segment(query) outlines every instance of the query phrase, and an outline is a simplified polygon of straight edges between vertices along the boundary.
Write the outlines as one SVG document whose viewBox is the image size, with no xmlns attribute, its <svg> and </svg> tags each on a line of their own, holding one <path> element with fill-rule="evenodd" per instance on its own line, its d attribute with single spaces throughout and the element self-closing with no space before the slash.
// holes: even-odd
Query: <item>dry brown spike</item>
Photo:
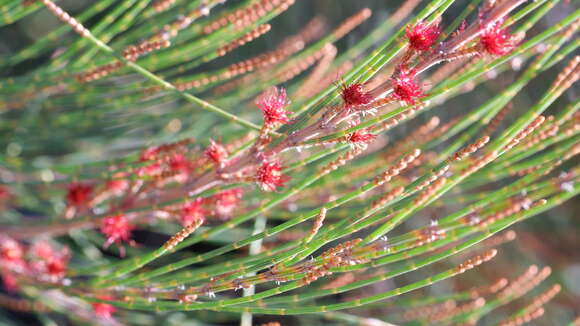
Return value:
<svg viewBox="0 0 580 326">
<path fill-rule="evenodd" d="M 262 17 L 275 10 L 279 12 L 287 10 L 290 6 L 294 4 L 295 0 L 260 0 L 246 7 L 238 9 L 207 24 L 203 29 L 203 34 L 209 34 L 215 31 L 231 24 L 238 30 L 242 29 L 249 26 L 257 21 Z"/>
<path fill-rule="evenodd" d="M 320 210 L 320 212 L 317 216 L 315 220 L 307 238 L 306 237 L 306 242 L 308 242 L 314 238 L 314 237 L 322 226 L 325 218 L 326 216 L 327 209 L 323 206 Z"/>
<path fill-rule="evenodd" d="M 457 302 L 454 300 L 448 300 L 444 302 L 439 304 L 432 304 L 423 306 L 415 307 L 411 310 L 405 311 L 402 316 L 404 321 L 410 321 L 421 318 L 422 319 L 427 318 L 441 312 L 445 312 L 449 311 L 453 309 L 457 306 Z"/>
<path fill-rule="evenodd" d="M 40 0 L 58 19 L 67 24 L 77 33 L 86 38 L 90 33 L 85 27 L 74 18 L 72 17 L 60 7 L 50 0 Z"/>
<path fill-rule="evenodd" d="M 491 135 L 492 133 L 496 131 L 500 124 L 505 118 L 512 110 L 513 108 L 513 103 L 509 103 L 501 109 L 492 119 L 488 124 L 486 128 L 483 133 L 487 135 Z"/>
<path fill-rule="evenodd" d="M 507 286 L 509 283 L 508 279 L 504 278 L 501 278 L 497 280 L 497 281 L 490 285 L 486 285 L 478 287 L 473 288 L 469 290 L 471 298 L 473 298 L 474 299 L 484 295 L 497 293 L 498 292 Z"/>
<path fill-rule="evenodd" d="M 475 142 L 460 150 L 454 154 L 452 156 L 450 160 L 451 161 L 458 161 L 464 159 L 473 153 L 480 149 L 488 143 L 490 139 L 490 137 L 486 135 L 480 138 Z"/>
<path fill-rule="evenodd" d="M 198 219 L 186 226 L 166 242 L 163 246 L 165 250 L 170 251 L 198 228 L 203 224 L 204 220 L 205 219 Z"/>
<path fill-rule="evenodd" d="M 409 147 L 414 146 L 419 143 L 423 143 L 430 140 L 436 133 L 432 132 L 440 125 L 440 120 L 436 115 L 428 121 L 410 133 L 402 139 L 397 141 L 394 146 L 393 146 L 386 152 L 383 155 L 384 160 L 390 161 L 401 155 L 401 153 L 406 151 Z"/>
<path fill-rule="evenodd" d="M 106 77 L 112 73 L 117 71 L 124 67 L 124 63 L 120 61 L 119 61 L 97 67 L 82 73 L 77 74 L 75 77 L 78 82 L 84 83 L 94 81 Z"/>
<path fill-rule="evenodd" d="M 325 52 L 322 58 L 315 67 L 295 93 L 297 97 L 304 97 L 304 94 L 308 92 L 312 88 L 317 85 L 321 78 L 325 75 L 326 71 L 330 68 L 337 54 L 337 50 L 335 46 L 331 45 L 330 47 L 325 47 Z"/>
<path fill-rule="evenodd" d="M 164 11 L 170 8 L 176 1 L 177 0 L 156 0 L 152 5 L 155 11 L 160 12 Z"/>
<path fill-rule="evenodd" d="M 541 115 L 535 119 L 513 138 L 511 140 L 504 148 L 505 152 L 506 151 L 512 148 L 518 144 L 525 138 L 535 130 L 542 124 L 543 124 L 546 119 L 545 116 Z"/>
<path fill-rule="evenodd" d="M 151 41 L 147 40 L 142 42 L 137 45 L 132 45 L 123 50 L 122 54 L 127 60 L 132 61 L 136 61 L 140 57 L 151 52 L 165 48 L 169 47 L 172 43 L 168 40 L 153 40 Z"/>
<path fill-rule="evenodd" d="M 228 53 L 239 47 L 244 45 L 249 42 L 250 42 L 268 32 L 271 28 L 271 24 L 262 24 L 257 27 L 253 30 L 249 32 L 237 39 L 217 49 L 216 52 L 218 56 L 223 56 Z"/>
<path fill-rule="evenodd" d="M 440 188 L 444 186 L 447 181 L 447 178 L 441 177 L 443 178 L 439 178 L 434 182 L 427 187 L 421 192 L 417 195 L 413 202 L 414 205 L 417 206 L 423 205 L 426 201 L 436 193 Z"/>
<path fill-rule="evenodd" d="M 309 55 L 298 60 L 294 60 L 289 62 L 276 73 L 275 77 L 279 83 L 282 83 L 290 80 L 297 76 L 309 68 L 321 59 L 327 53 L 332 50 L 334 46 L 330 43 L 326 43 L 322 48 Z"/>
<path fill-rule="evenodd" d="M 525 314 L 521 316 L 514 317 L 510 319 L 504 321 L 499 324 L 498 326 L 517 326 L 522 325 L 528 323 L 533 320 L 543 316 L 544 312 L 545 312 L 543 308 L 541 306 L 540 308 L 530 311 Z"/>
<path fill-rule="evenodd" d="M 348 273 L 342 274 L 333 280 L 321 287 L 321 289 L 333 289 L 345 286 L 355 281 L 356 281 L 356 277 L 354 273 L 350 272 Z"/>
<path fill-rule="evenodd" d="M 478 298 L 468 302 L 460 305 L 454 308 L 447 311 L 441 311 L 436 313 L 428 318 L 428 322 L 435 324 L 443 320 L 451 318 L 458 315 L 467 313 L 475 310 L 484 306 L 487 301 L 483 298 Z"/>
<path fill-rule="evenodd" d="M 496 158 L 497 158 L 498 154 L 496 151 L 494 151 L 484 155 L 473 162 L 471 165 L 460 171 L 460 176 L 465 177 L 471 174 L 480 169 L 492 161 Z"/>
<path fill-rule="evenodd" d="M 573 57 L 567 65 L 558 76 L 557 76 L 550 89 L 553 91 L 559 88 L 565 89 L 569 88 L 572 84 L 576 82 L 580 76 L 580 55 Z"/>
<path fill-rule="evenodd" d="M 400 174 L 402 170 L 406 169 L 411 162 L 418 158 L 421 154 L 421 150 L 417 148 L 406 155 L 395 164 L 388 169 L 383 173 L 375 178 L 373 182 L 378 185 L 381 185 L 389 181 L 394 177 Z"/>
<path fill-rule="evenodd" d="M 331 33 L 337 39 L 341 38 L 366 20 L 372 15 L 372 11 L 368 8 L 365 8 L 348 18 Z"/>
<path fill-rule="evenodd" d="M 388 192 L 382 196 L 371 204 L 371 210 L 376 210 L 382 207 L 391 201 L 398 197 L 404 193 L 405 188 L 401 186 L 399 186 Z"/>
<path fill-rule="evenodd" d="M 490 260 L 496 256 L 497 254 L 497 250 L 495 249 L 491 249 L 482 255 L 476 256 L 458 265 L 455 269 L 457 273 L 463 273 L 468 270 L 472 269 Z"/>
<path fill-rule="evenodd" d="M 355 149 L 351 150 L 340 156 L 334 161 L 330 163 L 324 167 L 320 170 L 320 175 L 325 175 L 337 169 L 345 164 L 349 161 L 353 159 L 357 156 L 362 153 L 362 150 L 358 148 L 353 148 Z"/>
</svg>

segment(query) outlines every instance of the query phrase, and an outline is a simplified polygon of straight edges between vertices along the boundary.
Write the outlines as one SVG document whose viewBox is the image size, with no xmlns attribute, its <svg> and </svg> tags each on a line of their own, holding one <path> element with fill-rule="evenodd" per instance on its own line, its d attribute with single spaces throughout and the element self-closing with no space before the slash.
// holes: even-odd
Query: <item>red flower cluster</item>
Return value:
<svg viewBox="0 0 580 326">
<path fill-rule="evenodd" d="M 280 162 L 277 161 L 273 162 L 265 162 L 258 168 L 257 172 L 256 177 L 258 184 L 262 190 L 267 191 L 275 191 L 279 187 L 283 187 L 285 183 L 289 180 L 289 177 L 282 175 L 281 171 L 282 169 Z"/>
<path fill-rule="evenodd" d="M 48 242 L 44 241 L 33 244 L 30 250 L 34 256 L 38 258 L 31 263 L 32 270 L 40 277 L 52 281 L 56 281 L 62 279 L 65 275 L 70 255 L 67 247 L 60 250 L 55 250 Z"/>
<path fill-rule="evenodd" d="M 347 136 L 347 141 L 352 144 L 367 144 L 374 140 L 376 137 L 376 135 L 368 133 L 365 133 L 359 130 L 358 130 Z"/>
<path fill-rule="evenodd" d="M 45 281 L 56 282 L 60 280 L 65 276 L 70 255 L 67 247 L 57 251 L 46 241 L 36 243 L 26 250 L 20 243 L 7 236 L 0 236 L 0 274 L 3 279 L 5 288 L 10 291 L 14 291 L 18 289 L 17 275 L 22 274 Z"/>
<path fill-rule="evenodd" d="M 364 90 L 364 86 L 359 83 L 355 83 L 350 85 L 342 84 L 341 91 L 341 96 L 343 100 L 345 107 L 348 108 L 369 104 L 373 100 L 373 96 Z"/>
<path fill-rule="evenodd" d="M 481 34 L 479 43 L 481 48 L 488 54 L 496 56 L 500 56 L 508 53 L 516 46 L 517 42 L 515 38 L 510 34 L 507 28 L 502 29 L 501 26 L 503 22 L 499 21 L 494 24 L 491 24 L 483 29 Z"/>
<path fill-rule="evenodd" d="M 11 193 L 10 189 L 6 186 L 0 185 L 0 202 L 1 202 L 5 201 L 9 199 L 11 195 Z"/>
<path fill-rule="evenodd" d="M 288 116 L 291 112 L 284 110 L 284 109 L 288 103 L 285 89 L 281 88 L 279 91 L 276 87 L 262 94 L 256 104 L 262 111 L 265 124 L 269 126 L 278 123 L 284 124 L 289 122 L 289 118 Z"/>
<path fill-rule="evenodd" d="M 203 207 L 203 198 L 196 198 L 196 199 L 188 202 L 183 205 L 181 211 L 179 218 L 180 223 L 184 226 L 189 225 L 195 221 L 202 219 L 204 219 L 206 213 Z"/>
<path fill-rule="evenodd" d="M 122 214 L 117 215 L 104 218 L 101 223 L 100 230 L 106 237 L 106 240 L 103 246 L 105 248 L 109 247 L 113 243 L 121 244 L 123 242 L 130 242 L 131 238 L 131 234 L 135 227 L 135 226 L 131 224 L 128 218 Z"/>
<path fill-rule="evenodd" d="M 160 151 L 158 147 L 154 146 L 155 147 L 150 147 L 143 150 L 140 156 L 140 159 L 138 159 L 142 162 L 148 161 L 156 159 Z"/>
<path fill-rule="evenodd" d="M 214 163 L 219 166 L 223 166 L 228 155 L 228 153 L 224 146 L 218 142 L 216 142 L 212 140 L 210 140 L 210 144 L 206 149 L 204 153 L 205 157 L 206 157 Z"/>
<path fill-rule="evenodd" d="M 243 194 L 243 188 L 234 188 L 219 193 L 212 197 L 215 201 L 215 212 L 218 217 L 230 217 L 233 211 L 239 204 Z"/>
<path fill-rule="evenodd" d="M 416 81 L 416 71 L 413 69 L 408 69 L 405 67 L 401 67 L 397 75 L 392 79 L 393 87 L 393 97 L 398 100 L 405 102 L 408 104 L 415 104 L 416 100 L 417 99 L 425 96 L 421 89 L 420 85 Z"/>
<path fill-rule="evenodd" d="M 426 23 L 422 22 L 418 22 L 414 27 L 407 26 L 406 32 L 406 36 L 409 41 L 409 47 L 416 51 L 426 51 L 430 50 L 433 44 L 435 43 L 441 32 L 441 31 L 438 25 L 430 25 Z"/>
<path fill-rule="evenodd" d="M 93 187 L 89 185 L 81 183 L 76 182 L 69 185 L 66 197 L 69 206 L 76 208 L 86 208 L 90 206 L 90 202 L 92 198 Z"/>
<path fill-rule="evenodd" d="M 100 302 L 98 303 L 92 303 L 92 306 L 94 311 L 97 316 L 103 318 L 108 319 L 112 318 L 112 314 L 116 311 L 116 308 L 112 305 Z M 111 296 L 104 295 L 102 296 L 97 296 L 96 298 L 103 300 L 111 300 L 115 299 Z"/>
</svg>

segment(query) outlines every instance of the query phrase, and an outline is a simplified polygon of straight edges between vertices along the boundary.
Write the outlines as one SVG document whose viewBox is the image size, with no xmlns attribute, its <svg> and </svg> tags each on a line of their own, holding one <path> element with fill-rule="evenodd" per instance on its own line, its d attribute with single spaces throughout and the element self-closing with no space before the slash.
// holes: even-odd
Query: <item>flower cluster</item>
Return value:
<svg viewBox="0 0 580 326">
<path fill-rule="evenodd" d="M 355 83 L 348 85 L 343 83 L 341 87 L 341 96 L 343 101 L 346 108 L 350 108 L 368 104 L 373 101 L 373 97 L 370 93 L 366 92 L 363 85 L 359 83 Z"/>
<path fill-rule="evenodd" d="M 115 243 L 120 246 L 122 242 L 131 242 L 131 234 L 135 227 L 132 223 L 131 225 L 129 218 L 123 214 L 111 216 L 105 218 L 101 221 L 100 230 L 103 235 L 105 235 L 106 239 L 103 247 L 108 248 L 111 244 Z M 123 250 L 121 246 L 121 250 Z"/>
<path fill-rule="evenodd" d="M 66 273 L 70 254 L 68 248 L 56 249 L 46 241 L 37 242 L 27 248 L 15 240 L 7 236 L 2 235 L 0 238 L 0 274 L 2 277 L 5 289 L 11 291 L 16 291 L 18 288 L 18 279 L 20 275 L 30 278 L 34 278 L 46 282 L 57 282 L 63 279 Z"/>
<path fill-rule="evenodd" d="M 79 209 L 89 208 L 92 197 L 93 189 L 92 185 L 76 182 L 70 184 L 67 191 L 66 198 L 67 202 L 69 206 L 74 208 Z"/>
<path fill-rule="evenodd" d="M 424 97 L 425 95 L 422 90 L 420 85 L 416 82 L 416 71 L 413 69 L 409 69 L 403 66 L 399 70 L 395 77 L 392 78 L 393 90 L 392 96 L 397 100 L 404 102 L 408 104 L 415 104 L 417 99 Z"/>
<path fill-rule="evenodd" d="M 289 180 L 289 177 L 283 175 L 281 171 L 282 169 L 281 163 L 278 161 L 265 161 L 258 169 L 256 175 L 256 179 L 259 186 L 263 191 L 269 191 L 267 192 L 275 191 L 279 187 L 283 187 L 285 183 Z"/>
<path fill-rule="evenodd" d="M 408 26 L 406 30 L 406 36 L 409 42 L 409 46 L 412 50 L 419 51 L 429 51 L 439 36 L 441 32 L 441 30 L 437 24 L 432 24 L 430 25 L 424 22 L 418 22 L 414 27 Z"/>
<path fill-rule="evenodd" d="M 265 125 L 270 126 L 280 123 L 281 124 L 285 124 L 290 121 L 288 115 L 292 113 L 283 109 L 288 105 L 288 102 L 285 89 L 272 88 L 272 89 L 268 91 L 261 95 L 256 104 L 262 111 Z"/>
<path fill-rule="evenodd" d="M 189 201 L 182 206 L 181 212 L 179 216 L 179 220 L 182 225 L 185 226 L 189 225 L 198 220 L 205 218 L 206 213 L 203 207 L 203 198 L 196 198 L 196 199 Z"/>
<path fill-rule="evenodd" d="M 482 50 L 487 53 L 493 56 L 501 56 L 506 54 L 513 50 L 513 48 L 517 45 L 518 41 L 516 37 L 509 34 L 509 30 L 506 28 L 500 28 L 503 22 L 501 20 L 493 24 L 489 24 L 488 26 L 482 27 L 482 32 L 480 38 L 479 44 Z"/>
<path fill-rule="evenodd" d="M 111 319 L 114 312 L 115 313 L 116 312 L 116 308 L 112 305 L 100 302 L 96 303 L 92 303 L 92 307 L 96 315 L 101 318 L 107 319 Z M 104 295 L 103 295 L 95 297 L 101 300 L 113 300 L 114 298 L 112 296 Z"/>
<path fill-rule="evenodd" d="M 210 144 L 204 152 L 205 157 L 207 158 L 219 167 L 223 167 L 228 156 L 228 152 L 222 144 L 213 140 L 210 140 Z"/>
</svg>

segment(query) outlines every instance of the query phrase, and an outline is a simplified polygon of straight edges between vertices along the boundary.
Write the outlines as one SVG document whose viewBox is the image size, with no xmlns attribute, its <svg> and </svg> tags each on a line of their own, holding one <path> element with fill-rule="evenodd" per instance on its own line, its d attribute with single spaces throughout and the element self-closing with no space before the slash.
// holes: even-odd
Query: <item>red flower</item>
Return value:
<svg viewBox="0 0 580 326">
<path fill-rule="evenodd" d="M 393 97 L 399 101 L 403 101 L 409 104 L 415 104 L 416 100 L 417 99 L 425 96 L 421 89 L 420 85 L 415 81 L 416 75 L 416 71 L 413 69 L 409 70 L 404 67 L 401 67 L 397 76 L 393 78 Z"/>
<path fill-rule="evenodd" d="M 119 215 L 111 216 L 103 219 L 101 225 L 100 230 L 107 238 L 104 244 L 105 249 L 113 243 L 129 242 L 131 238 L 131 232 L 134 230 L 135 226 L 131 224 L 128 218 L 125 215 L 121 214 Z"/>
<path fill-rule="evenodd" d="M 109 319 L 112 318 L 112 314 L 116 311 L 116 308 L 112 305 L 100 302 L 96 303 L 91 304 L 95 313 L 98 317 Z M 103 300 L 113 300 L 113 297 L 109 296 L 97 296 L 96 298 Z"/>
<path fill-rule="evenodd" d="M 230 189 L 219 193 L 214 196 L 215 202 L 215 211 L 218 216 L 230 216 L 233 211 L 238 205 L 242 196 L 243 192 L 243 188 L 233 188 L 235 189 Z"/>
<path fill-rule="evenodd" d="M 129 187 L 129 181 L 122 179 L 114 179 L 106 182 L 105 187 L 107 191 L 114 195 L 118 196 L 124 193 Z"/>
<path fill-rule="evenodd" d="M 195 221 L 200 219 L 204 219 L 205 213 L 203 206 L 203 198 L 197 198 L 194 200 L 190 201 L 183 205 L 179 218 L 181 225 L 185 226 L 189 225 Z"/>
<path fill-rule="evenodd" d="M 435 42 L 440 34 L 441 31 L 438 25 L 429 25 L 423 22 L 418 22 L 414 27 L 407 26 L 406 32 L 406 36 L 409 41 L 409 47 L 414 50 L 419 51 L 428 51 Z"/>
<path fill-rule="evenodd" d="M 7 236 L 0 236 L 0 260 L 2 263 L 2 265 L 17 262 L 23 260 L 24 250 L 19 242 Z"/>
<path fill-rule="evenodd" d="M 190 161 L 188 161 L 186 157 L 184 155 L 176 153 L 172 155 L 169 159 L 168 164 L 170 170 L 174 172 L 182 172 L 187 173 L 192 169 L 192 165 Z"/>
<path fill-rule="evenodd" d="M 152 176 L 159 175 L 162 171 L 162 169 L 160 163 L 156 162 L 149 165 L 138 168 L 136 172 L 139 177 L 148 176 Z"/>
<path fill-rule="evenodd" d="M 204 153 L 204 154 L 207 158 L 213 162 L 218 165 L 222 165 L 227 157 L 229 155 L 228 154 L 225 148 L 218 142 L 216 142 L 212 140 L 210 140 L 210 144 L 206 149 Z"/>
<path fill-rule="evenodd" d="M 68 186 L 68 191 L 66 197 L 66 199 L 69 205 L 76 208 L 82 208 L 89 207 L 92 193 L 93 191 L 93 187 L 89 185 L 80 183 L 73 183 Z"/>
<path fill-rule="evenodd" d="M 150 147 L 143 150 L 140 156 L 140 161 L 144 162 L 145 161 L 155 160 L 160 151 L 158 147 L 154 146 L 155 147 Z"/>
<path fill-rule="evenodd" d="M 46 240 L 41 242 L 38 242 L 33 245 L 30 250 L 37 259 L 31 263 L 32 268 L 37 274 L 38 272 L 40 278 L 46 278 L 52 281 L 59 280 L 65 276 L 70 255 L 68 248 L 64 248 L 61 250 L 55 250 Z"/>
<path fill-rule="evenodd" d="M 370 103 L 373 99 L 372 95 L 364 91 L 363 85 L 359 83 L 355 83 L 347 86 L 346 84 L 342 84 L 341 96 L 344 102 L 345 107 L 349 108 L 355 106 L 365 105 Z"/>
<path fill-rule="evenodd" d="M 257 176 L 257 181 L 262 190 L 267 191 L 275 191 L 278 187 L 282 187 L 290 178 L 281 174 L 282 167 L 280 163 L 276 161 L 277 162 L 264 162 L 261 167 L 258 168 L 256 178 Z"/>
<path fill-rule="evenodd" d="M 369 143 L 376 138 L 376 135 L 372 134 L 366 134 L 359 130 L 356 131 L 352 133 L 353 134 L 348 135 L 347 140 L 349 143 L 356 144 L 367 144 Z"/>
<path fill-rule="evenodd" d="M 19 288 L 18 281 L 14 273 L 10 272 L 9 270 L 1 269 L 0 271 L 0 275 L 2 279 L 4 289 L 8 292 L 12 293 L 17 292 Z"/>
<path fill-rule="evenodd" d="M 6 186 L 0 185 L 0 202 L 4 201 L 9 199 L 11 195 L 10 189 Z"/>
<path fill-rule="evenodd" d="M 482 49 L 489 54 L 497 56 L 503 55 L 511 51 L 517 44 L 517 40 L 510 34 L 507 28 L 503 29 L 501 27 L 503 21 L 499 21 L 494 24 L 491 24 L 485 28 L 483 28 L 479 43 Z"/>
<path fill-rule="evenodd" d="M 264 121 L 266 125 L 270 125 L 278 123 L 284 124 L 289 122 L 289 118 L 288 116 L 291 112 L 284 110 L 284 108 L 287 104 L 286 91 L 282 88 L 279 90 L 275 87 L 269 91 L 265 92 L 255 104 L 262 110 Z"/>
</svg>

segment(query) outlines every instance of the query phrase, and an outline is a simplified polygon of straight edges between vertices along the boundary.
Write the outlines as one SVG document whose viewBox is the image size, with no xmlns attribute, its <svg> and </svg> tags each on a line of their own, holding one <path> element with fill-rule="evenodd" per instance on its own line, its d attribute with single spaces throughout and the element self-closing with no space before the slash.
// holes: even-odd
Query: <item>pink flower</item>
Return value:
<svg viewBox="0 0 580 326">
<path fill-rule="evenodd" d="M 406 36 L 409 41 L 409 47 L 414 50 L 419 51 L 428 51 L 436 41 L 441 32 L 441 31 L 438 25 L 430 25 L 423 22 L 418 22 L 414 27 L 407 26 L 406 32 Z"/>
<path fill-rule="evenodd" d="M 140 161 L 145 162 L 143 161 L 148 161 L 156 159 L 160 151 L 158 147 L 154 146 L 155 147 L 150 147 L 143 150 L 140 156 Z"/>
<path fill-rule="evenodd" d="M 11 193 L 10 189 L 6 186 L 0 185 L 0 202 L 5 201 L 9 199 L 11 195 Z"/>
<path fill-rule="evenodd" d="M 194 200 L 190 201 L 183 205 L 179 218 L 180 222 L 183 226 L 191 225 L 190 224 L 197 220 L 204 219 L 205 215 L 205 211 L 203 207 L 203 198 L 197 198 Z"/>
<path fill-rule="evenodd" d="M 56 281 L 61 279 L 65 276 L 70 256 L 68 248 L 64 248 L 60 250 L 55 250 L 46 240 L 41 242 L 38 242 L 33 245 L 30 250 L 35 259 L 31 262 L 32 270 L 37 273 L 39 278 L 45 278 L 51 281 Z"/>
<path fill-rule="evenodd" d="M 139 177 L 148 176 L 150 177 L 158 175 L 162 172 L 162 169 L 160 163 L 156 162 L 145 166 L 141 167 L 136 170 L 136 172 Z"/>
<path fill-rule="evenodd" d="M 129 181 L 122 179 L 114 179 L 106 182 L 105 187 L 107 191 L 114 195 L 118 196 L 123 194 L 129 187 Z"/>
<path fill-rule="evenodd" d="M 170 156 L 168 163 L 169 169 L 174 172 L 177 172 L 186 173 L 190 172 L 192 168 L 192 164 L 184 155 L 177 153 Z"/>
<path fill-rule="evenodd" d="M 264 121 L 266 125 L 271 125 L 279 123 L 285 124 L 289 122 L 288 114 L 292 113 L 283 109 L 288 105 L 285 89 L 281 88 L 279 91 L 276 87 L 264 93 L 256 103 L 257 106 L 262 110 Z"/>
<path fill-rule="evenodd" d="M 100 231 L 106 236 L 106 240 L 104 244 L 104 248 L 108 248 L 111 244 L 115 243 L 119 244 L 123 242 L 130 242 L 131 238 L 131 234 L 135 227 L 135 226 L 131 224 L 128 218 L 122 214 L 113 216 L 107 217 L 103 219 L 101 224 Z"/>
<path fill-rule="evenodd" d="M 89 185 L 81 183 L 73 183 L 68 186 L 68 191 L 66 197 L 66 199 L 69 205 L 76 208 L 85 208 L 90 206 L 90 202 L 92 198 L 93 187 Z"/>
<path fill-rule="evenodd" d="M 20 243 L 10 237 L 6 236 L 0 236 L 0 260 L 3 265 L 20 261 L 23 260 L 24 250 Z"/>
<path fill-rule="evenodd" d="M 239 204 L 242 197 L 243 192 L 243 188 L 235 188 L 233 189 L 226 190 L 215 195 L 213 198 L 215 201 L 215 210 L 217 215 L 221 217 L 226 217 L 231 215 L 233 211 Z"/>
<path fill-rule="evenodd" d="M 210 144 L 206 149 L 204 153 L 205 157 L 206 157 L 214 163 L 218 165 L 223 165 L 223 164 L 229 154 L 227 152 L 223 145 L 218 142 L 216 142 L 212 140 L 210 140 Z"/>
<path fill-rule="evenodd" d="M 506 54 L 512 50 L 516 46 L 517 42 L 516 38 L 509 34 L 508 28 L 502 29 L 501 26 L 503 21 L 499 21 L 494 24 L 491 24 L 483 29 L 481 34 L 479 43 L 482 49 L 490 55 L 499 56 Z"/>
<path fill-rule="evenodd" d="M 413 69 L 408 69 L 404 67 L 401 67 L 397 76 L 393 78 L 393 97 L 397 100 L 405 102 L 409 104 L 415 104 L 416 100 L 417 99 L 425 96 L 421 89 L 420 85 L 415 81 L 416 75 L 416 71 Z"/>
<path fill-rule="evenodd" d="M 4 289 L 9 292 L 13 293 L 18 291 L 19 287 L 17 278 L 16 277 L 13 273 L 6 269 L 0 269 L 0 275 L 2 279 Z"/>
<path fill-rule="evenodd" d="M 276 161 L 274 162 L 264 162 L 261 167 L 258 168 L 256 177 L 258 184 L 262 190 L 267 191 L 275 191 L 279 187 L 283 187 L 285 183 L 289 180 L 289 177 L 282 175 L 281 171 L 282 169 L 281 163 Z"/>
<path fill-rule="evenodd" d="M 362 132 L 363 131 L 358 130 L 352 133 L 353 134 L 348 135 L 347 140 L 349 143 L 356 144 L 367 144 L 369 143 L 376 138 L 376 135 Z"/>
<path fill-rule="evenodd" d="M 115 313 L 116 309 L 113 305 L 108 304 L 100 302 L 96 303 L 91 304 L 96 315 L 99 317 L 103 318 L 108 319 L 112 318 L 112 314 Z M 113 300 L 113 297 L 104 295 L 100 296 L 95 297 L 102 300 Z"/>
<path fill-rule="evenodd" d="M 364 91 L 364 86 L 359 83 L 355 83 L 350 85 L 343 84 L 341 91 L 341 96 L 345 105 L 345 107 L 350 108 L 351 107 L 369 104 L 374 98 L 368 93 Z"/>
</svg>

